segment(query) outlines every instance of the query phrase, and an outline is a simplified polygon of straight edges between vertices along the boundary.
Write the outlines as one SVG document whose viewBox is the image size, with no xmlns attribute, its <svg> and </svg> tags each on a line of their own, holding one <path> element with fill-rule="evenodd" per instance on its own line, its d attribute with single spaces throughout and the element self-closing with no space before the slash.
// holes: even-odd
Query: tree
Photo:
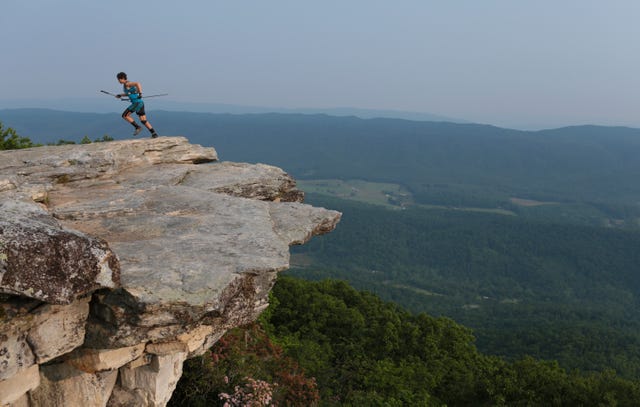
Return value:
<svg viewBox="0 0 640 407">
<path fill-rule="evenodd" d="M 202 356 L 188 360 L 185 364 L 183 374 L 168 406 L 257 406 L 270 405 L 317 406 L 319 399 L 316 381 L 306 376 L 304 371 L 295 360 L 285 355 L 281 347 L 273 343 L 258 324 L 251 324 L 244 327 L 232 329 Z"/>
<path fill-rule="evenodd" d="M 2 122 L 0 122 L 0 150 L 6 150 L 19 149 L 33 147 L 37 146 L 29 138 L 18 136 L 16 132 L 12 127 L 4 128 Z"/>
<path fill-rule="evenodd" d="M 105 142 L 114 141 L 114 138 L 106 134 L 104 134 L 101 138 L 97 138 L 93 141 L 98 142 Z"/>
</svg>

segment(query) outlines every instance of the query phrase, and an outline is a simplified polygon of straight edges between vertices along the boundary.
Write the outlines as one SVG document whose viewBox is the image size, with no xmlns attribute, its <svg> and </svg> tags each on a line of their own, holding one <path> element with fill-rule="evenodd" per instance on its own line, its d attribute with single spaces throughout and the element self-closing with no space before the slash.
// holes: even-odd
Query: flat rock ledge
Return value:
<svg viewBox="0 0 640 407">
<path fill-rule="evenodd" d="M 268 305 L 268 294 L 279 272 L 289 267 L 289 246 L 333 230 L 342 215 L 338 212 L 302 204 L 303 193 L 295 188 L 295 181 L 281 169 L 269 165 L 219 162 L 215 149 L 193 145 L 180 136 L 149 139 L 0 151 L 0 406 L 166 406 L 181 374 L 184 360 L 204 353 L 229 329 L 255 320 Z"/>
</svg>

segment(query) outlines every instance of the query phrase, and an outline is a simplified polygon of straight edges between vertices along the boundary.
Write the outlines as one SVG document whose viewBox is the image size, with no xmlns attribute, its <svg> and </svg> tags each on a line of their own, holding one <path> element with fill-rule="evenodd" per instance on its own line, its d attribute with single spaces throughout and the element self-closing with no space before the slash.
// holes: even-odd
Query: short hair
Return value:
<svg viewBox="0 0 640 407">
<path fill-rule="evenodd" d="M 122 72 L 119 72 L 117 75 L 117 79 L 125 79 L 126 81 L 127 77 L 126 73 Z"/>
</svg>

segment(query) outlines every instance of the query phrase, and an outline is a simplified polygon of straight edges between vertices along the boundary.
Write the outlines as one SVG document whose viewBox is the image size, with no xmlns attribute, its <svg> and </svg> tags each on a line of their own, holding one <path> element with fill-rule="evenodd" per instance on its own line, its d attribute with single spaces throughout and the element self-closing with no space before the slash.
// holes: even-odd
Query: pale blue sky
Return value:
<svg viewBox="0 0 640 407">
<path fill-rule="evenodd" d="M 2 0 L 0 11 L 0 99 L 94 98 L 98 89 L 118 90 L 115 74 L 122 70 L 144 85 L 145 94 L 169 92 L 172 100 L 291 108 L 350 107 L 427 112 L 474 121 L 512 127 L 546 127 L 587 123 L 640 126 L 640 23 L 640 2 L 636 0 L 522 0 L 450 0 L 432 1 L 326 0 L 315 2 L 300 0 L 241 1 L 189 0 L 90 1 L 86 0 Z"/>
</svg>

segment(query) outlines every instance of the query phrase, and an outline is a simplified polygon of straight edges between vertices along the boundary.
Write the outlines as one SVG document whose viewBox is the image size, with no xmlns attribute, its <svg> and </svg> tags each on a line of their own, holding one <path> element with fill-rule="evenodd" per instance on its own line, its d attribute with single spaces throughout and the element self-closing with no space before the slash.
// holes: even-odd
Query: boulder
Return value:
<svg viewBox="0 0 640 407">
<path fill-rule="evenodd" d="M 78 231 L 65 228 L 49 213 L 38 204 L 10 199 L 0 200 L 0 292 L 21 295 L 55 304 L 68 304 L 80 297 L 91 293 L 97 289 L 106 287 L 113 288 L 119 285 L 120 266 L 117 258 L 103 239 L 89 236 Z"/>
<path fill-rule="evenodd" d="M 281 169 L 263 164 L 218 162 L 216 149 L 192 145 L 183 137 L 161 138 L 0 151 L 0 384 L 0 389 L 12 389 L 1 401 L 20 405 L 165 406 L 180 376 L 184 359 L 205 353 L 228 329 L 254 321 L 268 305 L 268 295 L 280 271 L 289 268 L 289 247 L 334 229 L 342 216 L 339 212 L 304 204 L 293 179 Z"/>
</svg>

